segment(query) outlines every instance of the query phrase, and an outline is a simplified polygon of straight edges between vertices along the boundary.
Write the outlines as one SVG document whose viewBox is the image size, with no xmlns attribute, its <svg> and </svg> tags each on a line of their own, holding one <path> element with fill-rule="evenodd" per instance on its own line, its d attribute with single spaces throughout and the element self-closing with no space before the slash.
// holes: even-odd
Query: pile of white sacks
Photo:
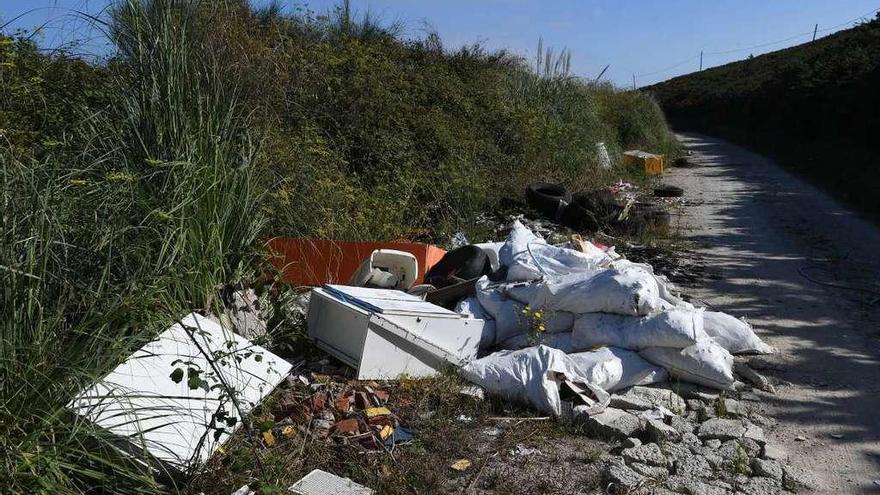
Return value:
<svg viewBox="0 0 880 495">
<path fill-rule="evenodd" d="M 591 412 L 599 412 L 609 403 L 611 391 L 675 379 L 724 390 L 734 387 L 733 354 L 767 354 L 774 350 L 759 339 L 748 323 L 726 314 L 697 308 L 672 294 L 668 280 L 654 274 L 651 265 L 633 263 L 585 242 L 587 252 L 551 245 L 516 221 L 506 242 L 482 245 L 494 263 L 507 270 L 503 282 L 492 282 L 485 276 L 477 282 L 476 296 L 461 301 L 456 311 L 487 320 L 480 348 L 503 349 L 463 366 L 462 376 L 490 391 L 512 400 L 527 402 L 545 412 L 559 416 L 562 412 L 561 386 L 581 397 Z M 544 331 L 535 331 L 540 323 Z"/>
</svg>

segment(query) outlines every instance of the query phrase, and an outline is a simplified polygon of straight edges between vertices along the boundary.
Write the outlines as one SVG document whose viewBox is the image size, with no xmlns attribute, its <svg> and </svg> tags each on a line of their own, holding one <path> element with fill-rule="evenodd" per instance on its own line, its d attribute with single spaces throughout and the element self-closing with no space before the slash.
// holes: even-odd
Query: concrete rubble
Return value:
<svg viewBox="0 0 880 495">
<path fill-rule="evenodd" d="M 748 402 L 734 398 L 739 392 L 728 392 L 718 395 L 692 391 L 673 390 L 660 386 L 637 388 L 653 390 L 647 393 L 643 390 L 618 392 L 614 397 L 629 397 L 630 409 L 607 408 L 603 413 L 577 419 L 595 432 L 605 432 L 605 438 L 616 439 L 618 448 L 604 460 L 605 481 L 611 493 L 678 494 L 745 494 L 764 495 L 809 490 L 815 485 L 808 473 L 785 465 L 786 453 L 779 447 L 767 441 L 763 428 L 753 422 L 750 408 L 741 406 Z M 684 410 L 660 419 L 640 419 L 645 403 L 631 399 L 636 396 L 664 397 L 664 404 L 685 404 Z M 719 406 L 721 402 L 731 407 L 726 412 Z M 625 403 L 621 399 L 611 403 L 621 406 Z M 704 417 L 704 411 L 712 411 L 711 417 Z M 679 393 L 690 398 L 686 400 Z"/>
</svg>

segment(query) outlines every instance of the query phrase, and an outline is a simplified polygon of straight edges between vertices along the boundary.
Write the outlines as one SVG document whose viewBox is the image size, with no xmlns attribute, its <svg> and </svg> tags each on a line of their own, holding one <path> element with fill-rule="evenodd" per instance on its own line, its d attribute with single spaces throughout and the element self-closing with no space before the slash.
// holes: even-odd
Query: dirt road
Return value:
<svg viewBox="0 0 880 495">
<path fill-rule="evenodd" d="M 791 463 L 811 471 L 816 476 L 817 491 L 824 493 L 880 492 L 874 481 L 880 478 L 880 310 L 880 231 L 814 187 L 790 175 L 770 160 L 719 139 L 693 134 L 678 136 L 691 152 L 696 167 L 671 169 L 664 182 L 685 188 L 684 205 L 679 222 L 683 234 L 697 244 L 697 250 L 715 275 L 686 290 L 718 309 L 749 318 L 764 339 L 779 349 L 779 353 L 764 361 L 764 373 L 784 380 L 776 395 L 759 393 L 759 409 L 778 423 L 768 431 L 770 439 L 785 448 Z"/>
</svg>

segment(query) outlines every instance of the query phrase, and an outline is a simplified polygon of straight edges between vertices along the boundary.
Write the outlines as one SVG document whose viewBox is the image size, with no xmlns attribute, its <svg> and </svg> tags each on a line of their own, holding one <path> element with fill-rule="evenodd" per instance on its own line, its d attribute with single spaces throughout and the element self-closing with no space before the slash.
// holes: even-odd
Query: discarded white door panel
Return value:
<svg viewBox="0 0 880 495">
<path fill-rule="evenodd" d="M 315 469 L 295 483 L 289 489 L 294 495 L 372 495 L 374 491 L 347 478 L 343 478 L 319 469 Z"/>
<path fill-rule="evenodd" d="M 395 379 L 402 375 L 421 377 L 434 375 L 447 363 L 457 366 L 476 357 L 485 320 L 468 318 L 400 291 L 329 285 L 312 291 L 308 317 L 309 335 L 319 347 L 358 370 L 358 379 Z"/>
<path fill-rule="evenodd" d="M 246 414 L 279 384 L 290 372 L 290 364 L 267 350 L 227 330 L 208 318 L 194 313 L 185 317 L 136 352 L 96 384 L 82 392 L 69 404 L 69 408 L 105 429 L 129 440 L 133 452 L 146 452 L 167 466 L 184 472 L 204 461 L 221 445 L 242 421 L 230 400 L 230 395 L 221 386 L 224 381 L 238 400 L 242 413 Z M 222 408 L 230 418 L 237 418 L 234 425 L 213 421 L 214 414 Z M 190 369 L 199 371 L 193 381 L 194 389 L 190 387 Z M 184 375 L 171 378 L 176 369 L 181 369 Z M 214 356 L 213 368 L 206 355 Z"/>
</svg>

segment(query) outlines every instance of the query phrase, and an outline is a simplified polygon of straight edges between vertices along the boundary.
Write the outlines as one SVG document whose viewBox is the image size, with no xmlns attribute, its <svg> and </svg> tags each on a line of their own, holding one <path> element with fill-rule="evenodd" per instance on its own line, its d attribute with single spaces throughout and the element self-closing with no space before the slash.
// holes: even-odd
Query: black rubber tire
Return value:
<svg viewBox="0 0 880 495">
<path fill-rule="evenodd" d="M 450 284 L 449 277 L 453 275 L 458 278 L 468 280 L 492 273 L 491 263 L 487 255 L 480 247 L 473 245 L 466 245 L 447 252 L 440 261 L 430 268 L 425 275 L 425 282 L 439 288 Z"/>
<path fill-rule="evenodd" d="M 676 158 L 673 162 L 673 167 L 683 168 L 687 168 L 695 166 L 689 161 L 690 160 L 686 157 L 678 157 L 680 158 Z"/>
<path fill-rule="evenodd" d="M 654 189 L 654 196 L 659 197 L 679 197 L 683 196 L 684 192 L 682 188 L 675 186 L 665 185 Z"/>
<path fill-rule="evenodd" d="M 525 192 L 527 203 L 537 211 L 550 218 L 555 217 L 561 201 L 570 201 L 571 196 L 563 186 L 550 183 L 538 182 L 528 185 Z"/>
<path fill-rule="evenodd" d="M 613 197 L 608 191 L 602 190 L 577 193 L 573 195 L 569 204 L 560 214 L 560 222 L 564 225 L 576 230 L 590 232 L 598 231 L 603 225 L 609 225 L 614 222 L 622 210 L 620 206 L 615 203 Z"/>
</svg>

